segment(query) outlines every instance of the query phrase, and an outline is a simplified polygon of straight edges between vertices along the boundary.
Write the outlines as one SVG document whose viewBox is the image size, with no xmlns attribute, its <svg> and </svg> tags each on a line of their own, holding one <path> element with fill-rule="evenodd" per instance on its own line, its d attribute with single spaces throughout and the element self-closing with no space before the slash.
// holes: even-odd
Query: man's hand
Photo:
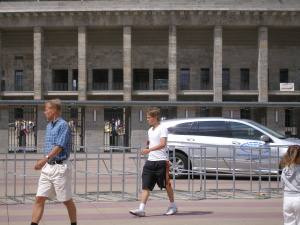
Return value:
<svg viewBox="0 0 300 225">
<path fill-rule="evenodd" d="M 141 152 L 141 155 L 146 155 L 152 150 L 147 149 L 143 149 Z"/>
<path fill-rule="evenodd" d="M 41 170 L 46 163 L 47 163 L 48 160 L 45 156 L 44 158 L 37 162 L 37 163 L 34 168 L 36 170 Z"/>
</svg>

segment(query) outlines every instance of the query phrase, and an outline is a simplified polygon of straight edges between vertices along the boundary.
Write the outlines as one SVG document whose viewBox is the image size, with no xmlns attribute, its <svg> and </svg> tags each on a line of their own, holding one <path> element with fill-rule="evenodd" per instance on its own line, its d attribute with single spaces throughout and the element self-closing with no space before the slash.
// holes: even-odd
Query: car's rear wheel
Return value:
<svg viewBox="0 0 300 225">
<path fill-rule="evenodd" d="M 170 166 L 170 177 L 173 177 L 174 174 L 176 178 L 183 178 L 187 176 L 188 164 L 188 160 L 187 156 L 182 153 L 178 152 L 175 152 L 175 156 L 173 158 L 173 152 L 170 152 L 169 156 L 169 160 L 171 165 Z"/>
</svg>

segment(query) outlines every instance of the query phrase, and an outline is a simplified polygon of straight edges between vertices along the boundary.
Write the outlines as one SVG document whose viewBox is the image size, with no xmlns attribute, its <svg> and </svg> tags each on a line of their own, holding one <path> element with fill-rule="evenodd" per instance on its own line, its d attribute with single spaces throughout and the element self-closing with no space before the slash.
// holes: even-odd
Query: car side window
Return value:
<svg viewBox="0 0 300 225">
<path fill-rule="evenodd" d="M 227 137 L 225 125 L 225 121 L 203 121 L 199 122 L 194 122 L 189 132 L 189 135 L 208 136 L 221 137 Z"/>
<path fill-rule="evenodd" d="M 230 122 L 231 132 L 232 134 L 232 138 L 247 139 L 256 140 L 260 140 L 260 138 L 263 134 L 263 133 L 248 125 L 236 122 Z"/>
<path fill-rule="evenodd" d="M 192 122 L 188 122 L 184 123 L 181 123 L 176 125 L 172 127 L 169 127 L 168 129 L 170 134 L 185 135 L 186 135 L 189 130 L 191 126 Z"/>
</svg>

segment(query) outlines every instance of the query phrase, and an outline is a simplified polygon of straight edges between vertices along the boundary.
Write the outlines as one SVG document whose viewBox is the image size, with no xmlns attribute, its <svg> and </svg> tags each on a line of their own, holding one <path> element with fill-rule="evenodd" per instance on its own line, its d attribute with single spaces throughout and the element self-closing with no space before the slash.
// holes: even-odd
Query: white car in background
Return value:
<svg viewBox="0 0 300 225">
<path fill-rule="evenodd" d="M 283 135 L 251 120 L 222 118 L 204 117 L 199 118 L 191 118 L 164 120 L 160 122 L 169 129 L 168 139 L 169 155 L 173 173 L 178 177 L 187 173 L 188 169 L 195 171 L 204 170 L 213 172 L 228 173 L 233 172 L 247 174 L 278 173 L 280 160 L 283 156 L 290 145 L 300 145 L 300 140 L 296 138 L 287 138 Z"/>
</svg>

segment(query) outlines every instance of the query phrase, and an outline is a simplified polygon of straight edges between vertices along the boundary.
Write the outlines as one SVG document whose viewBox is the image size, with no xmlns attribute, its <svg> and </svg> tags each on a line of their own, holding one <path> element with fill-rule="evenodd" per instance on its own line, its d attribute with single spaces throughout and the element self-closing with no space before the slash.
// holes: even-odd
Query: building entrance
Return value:
<svg viewBox="0 0 300 225">
<path fill-rule="evenodd" d="M 37 146 L 37 110 L 37 106 L 25 105 L 19 105 L 15 106 L 9 106 L 9 118 L 8 125 L 9 123 L 8 134 L 8 147 L 33 147 Z"/>
<path fill-rule="evenodd" d="M 129 140 L 130 140 L 129 136 L 130 132 L 129 133 L 130 127 L 130 108 L 126 107 L 114 107 L 110 108 L 104 108 L 104 118 L 105 122 L 104 131 L 104 145 L 107 146 L 129 146 Z"/>
</svg>

